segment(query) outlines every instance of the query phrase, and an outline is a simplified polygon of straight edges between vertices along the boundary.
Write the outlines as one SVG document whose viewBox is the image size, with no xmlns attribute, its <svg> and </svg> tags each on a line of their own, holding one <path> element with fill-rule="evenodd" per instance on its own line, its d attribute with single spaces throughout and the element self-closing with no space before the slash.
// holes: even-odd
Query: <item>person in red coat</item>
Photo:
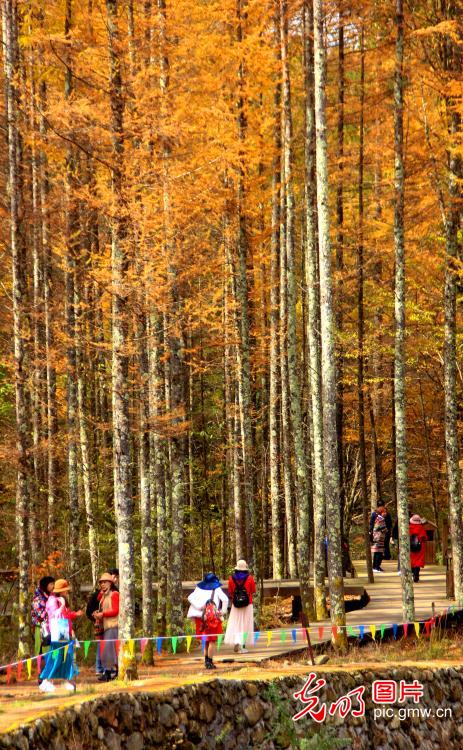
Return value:
<svg viewBox="0 0 463 750">
<path fill-rule="evenodd" d="M 410 555 L 412 572 L 414 582 L 419 582 L 420 569 L 425 567 L 425 547 L 427 539 L 427 535 L 423 525 L 426 524 L 426 519 L 422 518 L 417 514 L 415 514 L 411 517 L 409 526 L 410 542 Z"/>
</svg>

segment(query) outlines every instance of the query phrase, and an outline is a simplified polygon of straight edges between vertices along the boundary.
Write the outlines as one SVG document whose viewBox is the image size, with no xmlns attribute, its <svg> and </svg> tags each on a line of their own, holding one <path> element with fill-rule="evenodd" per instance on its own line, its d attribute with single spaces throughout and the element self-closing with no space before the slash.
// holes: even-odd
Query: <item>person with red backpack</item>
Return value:
<svg viewBox="0 0 463 750">
<path fill-rule="evenodd" d="M 250 574 L 248 566 L 245 560 L 241 559 L 237 563 L 234 573 L 230 576 L 228 584 L 228 591 L 232 601 L 231 613 L 228 621 L 226 633 L 224 641 L 226 644 L 233 645 L 235 652 L 246 653 L 246 644 L 248 640 L 252 641 L 254 628 L 253 611 L 253 595 L 256 591 L 256 585 L 253 576 Z"/>
<path fill-rule="evenodd" d="M 205 669 L 216 669 L 212 657 L 213 643 L 222 632 L 222 619 L 228 607 L 228 598 L 222 590 L 220 581 L 214 573 L 209 572 L 188 597 L 190 605 L 187 616 L 195 621 L 197 636 L 205 636 Z"/>
</svg>

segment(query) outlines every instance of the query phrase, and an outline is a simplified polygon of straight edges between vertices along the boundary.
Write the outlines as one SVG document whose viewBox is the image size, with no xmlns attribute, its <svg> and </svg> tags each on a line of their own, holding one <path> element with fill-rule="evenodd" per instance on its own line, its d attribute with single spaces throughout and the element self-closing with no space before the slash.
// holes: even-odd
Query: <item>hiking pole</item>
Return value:
<svg viewBox="0 0 463 750">
<path fill-rule="evenodd" d="M 308 651 L 312 665 L 315 666 L 315 664 L 312 646 L 310 638 L 309 627 L 309 623 L 303 610 L 301 612 L 301 624 L 305 630 L 307 641 L 308 647 Z"/>
</svg>

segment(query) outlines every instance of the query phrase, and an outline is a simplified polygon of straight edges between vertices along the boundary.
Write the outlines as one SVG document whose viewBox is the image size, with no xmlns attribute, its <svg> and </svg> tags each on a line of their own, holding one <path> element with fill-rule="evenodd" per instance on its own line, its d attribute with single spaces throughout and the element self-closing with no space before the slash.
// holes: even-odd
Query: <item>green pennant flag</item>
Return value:
<svg viewBox="0 0 463 750">
<path fill-rule="evenodd" d="M 52 657 L 55 661 L 58 657 L 59 651 L 58 649 L 54 649 L 52 653 Z"/>
<path fill-rule="evenodd" d="M 248 637 L 248 633 L 246 632 L 243 633 L 243 638 L 242 647 L 245 648 L 247 639 Z"/>
<path fill-rule="evenodd" d="M 381 624 L 380 627 L 380 635 L 381 639 L 383 639 L 385 630 L 385 624 Z"/>
<path fill-rule="evenodd" d="M 353 637 L 356 637 L 356 634 L 354 630 L 353 626 L 349 625 L 347 627 L 348 634 Z"/>
<path fill-rule="evenodd" d="M 87 658 L 90 646 L 90 641 L 84 641 L 84 658 Z"/>
<path fill-rule="evenodd" d="M 219 634 L 217 638 L 217 651 L 219 651 L 223 640 L 224 636 L 223 634 Z"/>
<path fill-rule="evenodd" d="M 172 636 L 171 638 L 172 650 L 173 654 L 176 654 L 178 641 L 178 636 Z"/>
<path fill-rule="evenodd" d="M 285 630 L 284 630 L 282 631 L 281 632 L 281 642 L 285 642 L 286 640 L 287 634 Z"/>
</svg>

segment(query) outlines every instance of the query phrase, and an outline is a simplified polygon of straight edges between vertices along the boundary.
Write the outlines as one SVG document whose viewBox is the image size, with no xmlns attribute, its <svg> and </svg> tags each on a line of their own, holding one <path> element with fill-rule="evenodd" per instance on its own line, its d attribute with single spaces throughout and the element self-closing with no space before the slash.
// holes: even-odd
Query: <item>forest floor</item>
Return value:
<svg viewBox="0 0 463 750">
<path fill-rule="evenodd" d="M 129 684 L 117 682 L 99 684 L 91 664 L 94 658 L 91 651 L 87 661 L 80 669 L 77 692 L 71 695 L 57 686 L 56 694 L 41 695 L 36 680 L 16 682 L 7 685 L 2 681 L 0 689 L 0 732 L 5 732 L 49 714 L 109 692 L 132 691 L 156 692 L 187 684 L 209 681 L 219 677 L 225 679 L 272 679 L 288 674 L 307 674 L 308 668 L 307 655 L 300 632 L 296 643 L 281 641 L 277 631 L 273 630 L 270 647 L 264 637 L 246 654 L 236 655 L 224 646 L 215 658 L 216 670 L 206 671 L 199 646 L 188 653 L 155 655 L 155 666 L 139 665 L 139 679 Z M 412 664 L 427 667 L 440 667 L 460 665 L 463 660 L 463 635 L 455 628 L 453 632 L 442 630 L 434 631 L 432 638 L 416 638 L 412 627 L 407 640 L 370 642 L 365 645 L 353 645 L 346 656 L 342 657 L 328 649 L 329 663 L 317 667 L 317 671 L 356 670 L 367 665 L 372 669 L 388 667 L 391 663 Z M 371 624 L 379 625 L 402 621 L 400 579 L 396 570 L 396 562 L 392 561 L 383 564 L 387 572 L 381 576 L 377 575 L 374 585 L 368 583 L 361 563 L 356 564 L 359 575 L 357 582 L 365 585 L 371 598 L 367 608 L 348 613 L 347 622 L 353 626 L 363 624 L 367 634 Z M 445 597 L 445 571 L 437 566 L 430 566 L 422 573 L 422 580 L 415 588 L 416 618 L 422 620 L 431 616 L 434 602 L 436 615 L 451 604 Z M 328 640 L 331 635 L 327 626 L 321 640 Z M 320 638 L 313 633 L 312 640 L 316 645 Z M 324 623 L 316 623 L 316 630 Z"/>
</svg>

